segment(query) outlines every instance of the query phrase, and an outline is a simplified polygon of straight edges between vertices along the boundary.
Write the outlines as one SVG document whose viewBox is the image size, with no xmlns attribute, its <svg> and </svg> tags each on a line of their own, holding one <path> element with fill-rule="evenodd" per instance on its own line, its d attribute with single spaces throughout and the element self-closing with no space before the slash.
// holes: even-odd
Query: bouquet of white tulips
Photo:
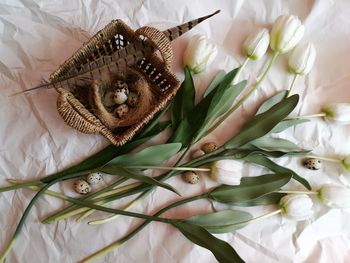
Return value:
<svg viewBox="0 0 350 263">
<path fill-rule="evenodd" d="M 27 217 L 36 200 L 44 194 L 67 201 L 70 205 L 44 219 L 43 223 L 53 223 L 76 215 L 80 221 L 97 211 L 109 213 L 107 217 L 88 222 L 91 224 L 100 224 L 114 220 L 120 215 L 145 219 L 143 223 L 123 237 L 104 248 L 85 258 L 82 262 L 90 262 L 120 246 L 153 221 L 161 222 L 176 228 L 190 241 L 211 251 L 219 262 L 244 262 L 231 245 L 211 234 L 232 232 L 258 220 L 278 214 L 297 220 L 306 220 L 312 216 L 313 200 L 318 200 L 327 207 L 342 209 L 350 206 L 350 190 L 344 186 L 324 184 L 321 188 L 314 190 L 307 180 L 293 171 L 274 162 L 274 158 L 294 157 L 306 157 L 305 166 L 314 170 L 319 169 L 321 160 L 337 162 L 346 170 L 350 170 L 350 161 L 348 157 L 336 159 L 312 155 L 309 149 L 302 149 L 289 140 L 272 136 L 294 126 L 304 124 L 312 117 L 319 117 L 345 124 L 350 122 L 350 106 L 346 104 L 332 104 L 325 106 L 321 113 L 304 116 L 288 117 L 299 102 L 299 96 L 291 92 L 296 80 L 310 72 L 315 61 L 316 53 L 314 46 L 310 43 L 299 44 L 304 34 L 304 27 L 297 17 L 288 15 L 278 17 L 270 32 L 265 28 L 259 29 L 248 37 L 243 46 L 244 60 L 240 66 L 227 73 L 222 70 L 213 79 L 199 103 L 195 104 L 196 90 L 192 74 L 198 74 L 205 71 L 214 60 L 218 51 L 215 45 L 201 35 L 194 36 L 190 41 L 184 53 L 184 81 L 173 102 L 128 143 L 118 148 L 111 145 L 77 165 L 68 169 L 34 181 L 25 181 L 8 180 L 11 185 L 0 188 L 0 193 L 25 187 L 37 192 L 26 209 L 11 239 L 0 255 L 0 262 L 3 262 L 17 240 Z M 217 128 L 230 114 L 236 110 L 257 90 L 278 57 L 291 51 L 288 64 L 290 72 L 294 77 L 288 88 L 265 100 L 259 107 L 255 115 L 249 118 L 238 133 L 221 146 L 212 141 L 202 145 L 198 142 Z M 197 195 L 177 201 L 168 205 L 151 215 L 137 213 L 130 211 L 135 203 L 146 196 L 157 187 L 161 187 L 180 195 L 181 191 L 166 183 L 166 179 L 183 173 L 183 178 L 186 182 L 194 184 L 207 177 L 217 182 L 217 186 Z M 241 207 L 276 204 L 276 210 L 254 218 L 250 213 L 241 210 L 210 211 L 187 218 L 165 218 L 161 215 L 168 210 L 185 203 L 194 202 L 200 198 Z M 105 187 L 81 198 L 77 198 L 49 190 L 50 186 L 65 180 L 79 179 L 75 185 L 77 192 L 84 194 L 91 190 L 90 185 L 99 183 L 101 176 L 115 176 L 116 180 Z M 262 58 L 266 53 L 270 45 L 272 55 L 264 68 L 263 74 L 247 88 L 248 81 L 239 78 L 246 65 Z M 172 132 L 166 143 L 151 146 L 135 152 L 129 152 L 169 127 Z M 250 164 L 259 165 L 270 169 L 270 174 L 259 175 L 243 174 L 243 165 Z M 108 203 L 134 194 L 138 194 L 127 206 L 120 209 L 109 208 Z M 297 180 L 305 190 L 286 189 L 290 180 Z M 150 169 L 166 171 L 157 177 L 149 177 L 143 172 Z M 172 165 L 161 165 L 173 157 L 177 161 Z M 119 186 L 132 178 L 138 182 Z M 163 119 L 165 112 L 170 112 L 171 118 L 167 120 Z"/>
</svg>

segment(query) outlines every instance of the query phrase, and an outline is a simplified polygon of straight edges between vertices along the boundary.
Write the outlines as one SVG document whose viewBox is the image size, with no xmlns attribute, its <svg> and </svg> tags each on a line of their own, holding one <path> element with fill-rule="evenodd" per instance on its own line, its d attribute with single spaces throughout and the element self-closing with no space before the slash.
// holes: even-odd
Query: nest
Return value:
<svg viewBox="0 0 350 263">
<path fill-rule="evenodd" d="M 154 28 L 144 27 L 134 31 L 120 20 L 114 20 L 96 34 L 69 59 L 58 68 L 50 77 L 50 81 L 58 81 L 80 72 L 87 68 L 99 58 L 109 56 L 124 49 L 128 45 L 142 41 L 148 41 L 160 53 L 160 57 L 153 53 L 146 56 L 119 72 L 103 74 L 86 85 L 71 85 L 66 88 L 55 88 L 59 94 L 57 102 L 57 109 L 64 121 L 70 126 L 84 133 L 97 133 L 102 135 L 115 145 L 122 145 L 132 138 L 158 111 L 165 107 L 179 88 L 179 81 L 170 70 L 172 59 L 172 51 L 169 39 L 161 32 Z M 120 105 L 111 103 L 111 92 L 120 92 L 118 85 L 127 85 L 127 94 L 132 94 L 132 100 L 128 96 L 128 101 Z"/>
</svg>

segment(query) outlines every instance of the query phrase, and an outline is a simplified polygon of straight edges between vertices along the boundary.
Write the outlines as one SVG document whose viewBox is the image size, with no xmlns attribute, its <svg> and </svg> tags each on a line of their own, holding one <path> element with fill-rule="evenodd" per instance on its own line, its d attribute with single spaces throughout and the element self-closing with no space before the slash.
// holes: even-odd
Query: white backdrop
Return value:
<svg viewBox="0 0 350 263">
<path fill-rule="evenodd" d="M 54 90 L 35 92 L 28 96 L 7 97 L 12 92 L 31 87 L 50 74 L 92 35 L 113 19 L 120 18 L 135 29 L 146 24 L 164 29 L 220 9 L 220 14 L 203 23 L 181 38 L 173 42 L 176 58 L 173 68 L 181 79 L 181 64 L 183 49 L 190 36 L 196 33 L 203 33 L 219 46 L 219 55 L 208 71 L 195 77 L 198 93 L 202 92 L 218 69 L 230 70 L 242 63 L 241 45 L 247 35 L 258 27 L 270 26 L 280 14 L 293 14 L 299 16 L 307 28 L 304 41 L 313 41 L 318 53 L 315 67 L 310 75 L 297 81 L 295 89 L 301 96 L 301 103 L 292 115 L 317 113 L 326 102 L 350 102 L 350 61 L 348 57 L 350 50 L 350 2 L 325 0 L 227 1 L 192 0 L 164 1 L 69 1 L 1 0 L 0 5 L 0 121 L 0 185 L 6 185 L 5 178 L 27 179 L 38 178 L 76 163 L 107 145 L 107 141 L 100 136 L 82 134 L 67 126 L 60 118 L 55 107 L 57 95 Z M 233 246 L 246 262 L 350 262 L 350 211 L 330 210 L 316 204 L 316 211 L 312 220 L 297 223 L 278 216 L 252 224 L 234 234 L 218 235 Z M 62 206 L 62 202 L 49 197 L 40 199 L 32 211 L 22 233 L 8 258 L 8 263 L 76 262 L 122 236 L 141 221 L 121 217 L 116 221 L 100 226 L 93 226 L 68 220 L 51 225 L 43 225 L 38 220 Z M 192 244 L 173 228 L 159 223 L 152 223 L 134 238 L 118 249 L 110 253 L 98 262 L 217 262 L 210 252 Z M 319 155 L 342 156 L 350 153 L 350 126 L 339 126 L 319 120 L 286 131 L 280 135 Z M 286 71 L 286 55 L 278 60 L 259 90 L 241 110 L 225 122 L 208 140 L 216 140 L 221 144 L 234 134 L 260 100 L 288 86 L 292 78 Z M 2 250 L 12 234 L 25 206 L 34 194 L 29 189 L 0 194 L 0 249 Z M 300 159 L 285 158 L 277 161 L 293 169 L 309 180 L 314 188 L 325 182 L 340 183 L 339 176 L 346 177 L 338 165 L 327 165 L 317 172 L 304 169 L 300 164 Z M 151 213 L 170 201 L 177 199 L 175 195 L 167 191 L 157 190 L 136 206 L 135 211 Z M 203 176 L 201 182 L 194 186 L 186 184 L 179 178 L 172 178 L 169 182 L 175 185 L 185 197 L 200 192 L 212 183 Z M 211 210 L 211 206 L 206 200 L 172 210 L 166 215 L 178 217 Z M 249 65 L 242 76 L 252 81 L 259 73 L 266 59 Z M 260 168 L 247 165 L 244 171 L 246 175 L 258 175 L 264 171 Z M 73 195 L 69 182 L 52 188 Z M 248 209 L 255 215 L 273 211 L 274 207 Z M 299 188 L 299 184 L 292 184 L 290 188 Z"/>
</svg>

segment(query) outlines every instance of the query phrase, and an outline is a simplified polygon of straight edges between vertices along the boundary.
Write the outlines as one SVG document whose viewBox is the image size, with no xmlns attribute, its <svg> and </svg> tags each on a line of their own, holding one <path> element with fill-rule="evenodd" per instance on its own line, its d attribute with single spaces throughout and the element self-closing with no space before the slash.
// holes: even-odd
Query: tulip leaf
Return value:
<svg viewBox="0 0 350 263">
<path fill-rule="evenodd" d="M 195 89 L 191 73 L 187 66 L 184 69 L 184 73 L 185 77 L 173 101 L 172 106 L 171 112 L 172 116 L 172 126 L 174 130 L 176 129 L 179 124 L 195 106 Z"/>
<path fill-rule="evenodd" d="M 260 114 L 265 112 L 275 105 L 283 100 L 286 96 L 288 92 L 287 90 L 284 90 L 277 93 L 268 99 L 264 101 L 258 109 L 256 113 L 256 114 Z"/>
<path fill-rule="evenodd" d="M 212 213 L 202 214 L 196 215 L 184 220 L 187 222 L 204 227 L 205 229 L 211 233 L 227 233 L 232 232 L 238 229 L 242 228 L 248 224 L 250 219 L 252 219 L 252 215 L 248 212 L 236 210 L 226 210 Z"/>
<path fill-rule="evenodd" d="M 217 238 L 211 234 L 204 228 L 198 225 L 192 224 L 185 221 L 176 221 L 171 224 L 178 229 L 184 236 L 194 243 L 198 245 L 211 251 L 217 260 L 221 263 L 244 263 L 244 262 L 233 248 L 226 242 Z"/>
<path fill-rule="evenodd" d="M 269 193 L 269 194 L 259 197 L 258 198 L 246 201 L 241 201 L 229 203 L 231 205 L 239 206 L 242 207 L 261 206 L 269 205 L 278 204 L 280 200 L 285 194 L 279 193 Z"/>
<path fill-rule="evenodd" d="M 246 177 L 242 178 L 240 185 L 233 186 L 229 185 L 222 185 L 212 190 L 209 194 L 209 198 L 222 203 L 229 203 L 245 201 L 253 200 L 265 195 L 266 195 L 279 189 L 290 181 L 292 174 L 290 173 L 280 173 L 276 174 L 268 174 L 255 177 Z"/>
<path fill-rule="evenodd" d="M 308 181 L 294 172 L 294 171 L 279 165 L 274 162 L 268 158 L 264 156 L 260 155 L 253 154 L 249 155 L 248 155 L 242 159 L 263 166 L 269 169 L 274 172 L 279 173 L 288 173 L 292 174 L 293 179 L 294 179 L 300 183 L 305 187 L 311 191 L 311 187 Z"/>
<path fill-rule="evenodd" d="M 111 175 L 116 175 L 127 178 L 132 179 L 151 185 L 155 186 L 159 186 L 166 189 L 171 191 L 179 195 L 180 195 L 178 191 L 175 188 L 168 184 L 154 179 L 154 178 L 146 176 L 140 172 L 135 172 L 113 164 L 108 164 L 98 170 L 102 172 Z"/>
<path fill-rule="evenodd" d="M 271 133 L 279 133 L 289 128 L 290 127 L 294 126 L 307 122 L 311 121 L 307 119 L 285 119 L 276 125 L 270 132 Z"/>
<path fill-rule="evenodd" d="M 204 97 L 205 97 L 211 92 L 219 86 L 219 85 L 223 80 L 226 74 L 227 73 L 223 70 L 220 70 L 213 79 L 207 88 L 203 96 Z"/>
<path fill-rule="evenodd" d="M 166 144 L 163 144 L 151 146 L 140 151 L 136 153 L 130 153 L 119 156 L 110 161 L 107 165 L 116 165 L 124 167 L 131 166 L 151 166 L 158 165 L 165 161 L 177 153 L 181 148 L 181 143 L 170 143 Z"/>
<path fill-rule="evenodd" d="M 298 146 L 292 142 L 288 140 L 280 138 L 276 138 L 268 137 L 265 136 L 254 140 L 249 143 L 250 144 L 262 150 L 267 151 L 272 151 L 291 152 L 295 152 L 306 151 L 304 150 L 303 150 Z"/>
<path fill-rule="evenodd" d="M 240 132 L 224 145 L 226 149 L 232 149 L 237 148 L 249 142 L 264 136 L 272 130 L 275 126 L 292 112 L 298 102 L 299 97 L 298 95 L 294 95 L 285 99 L 273 106 L 265 112 L 255 116 L 244 125 Z"/>
</svg>

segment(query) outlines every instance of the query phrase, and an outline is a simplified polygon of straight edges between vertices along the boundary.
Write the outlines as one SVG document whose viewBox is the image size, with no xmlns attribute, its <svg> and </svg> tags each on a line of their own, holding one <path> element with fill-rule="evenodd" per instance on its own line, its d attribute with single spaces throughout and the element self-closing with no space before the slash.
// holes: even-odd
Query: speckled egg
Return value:
<svg viewBox="0 0 350 263">
<path fill-rule="evenodd" d="M 119 88 L 115 90 L 114 96 L 113 98 L 115 103 L 119 105 L 124 103 L 126 102 L 128 98 L 129 92 L 128 88 L 123 88 L 119 89 Z"/>
<path fill-rule="evenodd" d="M 197 159 L 199 157 L 204 155 L 206 153 L 204 151 L 199 149 L 200 150 L 197 150 L 193 152 L 191 157 L 193 158 L 191 159 Z"/>
<path fill-rule="evenodd" d="M 213 142 L 207 142 L 209 143 L 205 143 L 202 147 L 202 149 L 205 153 L 209 153 L 212 152 L 217 149 L 217 144 Z"/>
<path fill-rule="evenodd" d="M 86 179 L 87 183 L 89 183 L 91 185 L 95 185 L 99 183 L 102 179 L 102 174 L 98 172 L 93 172 L 95 173 L 91 173 L 87 175 Z"/>
<path fill-rule="evenodd" d="M 304 160 L 303 165 L 307 168 L 311 170 L 317 170 L 321 169 L 322 165 L 321 160 L 314 158 L 311 158 Z"/>
<path fill-rule="evenodd" d="M 123 118 L 128 114 L 129 110 L 129 108 L 127 104 L 124 104 L 120 105 L 116 108 L 114 112 L 116 116 L 120 117 L 118 118 Z"/>
<path fill-rule="evenodd" d="M 105 106 L 110 107 L 116 104 L 114 100 L 114 98 L 115 92 L 111 91 L 107 91 L 104 95 L 102 101 Z"/>
<path fill-rule="evenodd" d="M 134 107 L 137 106 L 138 100 L 138 94 L 135 92 L 130 92 L 128 96 L 127 103 L 130 107 Z"/>
<path fill-rule="evenodd" d="M 79 179 L 74 182 L 74 189 L 77 193 L 82 194 L 87 194 L 91 192 L 91 188 L 90 186 L 85 180 Z"/>
<path fill-rule="evenodd" d="M 119 89 L 124 89 L 128 91 L 128 86 L 126 82 L 122 80 L 118 80 L 113 84 L 114 88 Z"/>
<path fill-rule="evenodd" d="M 197 173 L 193 171 L 188 171 L 184 173 L 183 174 L 182 176 L 184 181 L 191 184 L 195 184 L 198 183 L 199 179 L 199 177 Z"/>
</svg>

